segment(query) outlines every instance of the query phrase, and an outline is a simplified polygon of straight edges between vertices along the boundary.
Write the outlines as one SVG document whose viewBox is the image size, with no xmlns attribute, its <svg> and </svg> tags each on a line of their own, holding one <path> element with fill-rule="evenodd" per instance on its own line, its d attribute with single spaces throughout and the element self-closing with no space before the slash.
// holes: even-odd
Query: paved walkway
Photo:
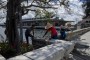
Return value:
<svg viewBox="0 0 90 60">
<path fill-rule="evenodd" d="M 86 33 L 81 36 L 80 39 L 83 43 L 84 42 L 90 46 L 90 31 Z"/>
<path fill-rule="evenodd" d="M 90 60 L 90 47 L 89 47 L 89 49 L 87 49 L 83 51 L 83 49 L 80 49 L 79 51 L 82 51 L 83 52 L 86 53 L 85 55 L 82 55 L 81 52 L 78 52 L 78 49 L 77 52 L 74 51 L 74 53 L 72 54 L 73 55 L 73 58 L 67 60 Z M 78 39 L 78 42 L 80 42 L 82 44 L 90 46 L 90 31 L 80 36 L 80 38 Z M 78 46 L 78 45 L 77 45 Z M 79 54 L 80 53 L 80 54 Z"/>
</svg>

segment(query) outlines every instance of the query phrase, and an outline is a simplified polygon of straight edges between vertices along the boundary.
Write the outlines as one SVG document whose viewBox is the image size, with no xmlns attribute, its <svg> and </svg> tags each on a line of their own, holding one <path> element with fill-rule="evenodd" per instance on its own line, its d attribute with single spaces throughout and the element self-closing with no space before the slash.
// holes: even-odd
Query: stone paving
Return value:
<svg viewBox="0 0 90 60">
<path fill-rule="evenodd" d="M 90 31 L 84 34 L 80 37 L 81 42 L 82 42 L 87 45 L 90 46 L 90 35 Z M 90 48 L 89 46 L 89 49 L 86 50 L 86 53 L 90 54 Z"/>
<path fill-rule="evenodd" d="M 87 43 L 90 47 L 90 31 L 86 33 L 81 36 L 80 39 L 82 42 L 86 42 L 86 45 Z"/>
<path fill-rule="evenodd" d="M 90 47 L 89 48 L 85 50 L 86 49 L 80 49 L 84 51 L 81 51 L 87 54 L 85 55 L 80 55 L 77 53 L 72 54 L 73 57 L 68 59 L 69 60 L 90 60 Z M 90 35 L 90 31 L 80 36 L 79 39 L 77 39 L 80 44 L 84 44 L 85 45 L 90 46 Z M 80 53 L 81 53 L 81 52 L 80 51 Z"/>
</svg>

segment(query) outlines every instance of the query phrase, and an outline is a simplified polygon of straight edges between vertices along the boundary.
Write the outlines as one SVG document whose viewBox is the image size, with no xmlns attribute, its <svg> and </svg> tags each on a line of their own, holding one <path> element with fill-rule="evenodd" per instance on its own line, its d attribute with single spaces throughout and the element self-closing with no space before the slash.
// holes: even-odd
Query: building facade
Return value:
<svg viewBox="0 0 90 60">
<path fill-rule="evenodd" d="M 50 22 L 55 26 L 65 25 L 67 22 L 73 22 L 71 21 L 65 21 L 61 19 L 55 19 L 49 18 L 51 19 L 45 18 L 31 18 L 29 19 L 24 19 L 22 20 L 23 24 L 23 26 L 32 26 L 30 25 L 35 24 L 37 26 L 45 26 L 47 22 Z"/>
</svg>

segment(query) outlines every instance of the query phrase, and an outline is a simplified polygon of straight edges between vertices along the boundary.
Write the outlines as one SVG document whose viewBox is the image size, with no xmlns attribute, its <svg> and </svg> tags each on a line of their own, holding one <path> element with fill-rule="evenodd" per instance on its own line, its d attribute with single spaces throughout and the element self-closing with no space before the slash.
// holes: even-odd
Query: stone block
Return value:
<svg viewBox="0 0 90 60">
<path fill-rule="evenodd" d="M 53 43 L 52 45 L 46 46 L 42 48 L 35 50 L 31 52 L 26 53 L 23 55 L 30 57 L 35 60 L 59 60 L 63 58 L 65 51 L 62 47 L 53 46 Z"/>
<path fill-rule="evenodd" d="M 20 56 L 16 56 L 8 59 L 6 60 L 33 60 L 25 56 L 21 55 L 18 55 Z"/>
<path fill-rule="evenodd" d="M 0 56 L 0 60 L 6 60 L 1 54 Z"/>
<path fill-rule="evenodd" d="M 54 45 L 59 47 L 63 47 L 65 51 L 65 56 L 68 56 L 70 52 L 74 49 L 75 43 L 73 43 L 69 41 L 59 40 L 55 40 L 54 43 Z"/>
</svg>

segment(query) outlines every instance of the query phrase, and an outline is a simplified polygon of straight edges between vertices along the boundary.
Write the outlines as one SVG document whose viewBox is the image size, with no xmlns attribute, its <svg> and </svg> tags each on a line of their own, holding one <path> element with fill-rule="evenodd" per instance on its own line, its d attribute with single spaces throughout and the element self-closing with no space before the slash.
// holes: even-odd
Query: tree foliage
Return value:
<svg viewBox="0 0 90 60">
<path fill-rule="evenodd" d="M 84 16 L 84 19 L 88 17 L 89 15 L 90 17 L 90 2 L 87 1 L 84 5 L 84 8 L 86 6 L 85 12 L 86 16 Z"/>
<path fill-rule="evenodd" d="M 57 1 L 55 0 L 30 0 L 32 1 L 26 0 L 21 0 L 21 5 L 22 15 L 24 15 L 28 13 L 28 11 L 32 11 L 37 12 L 39 10 L 36 8 L 44 9 L 42 10 L 48 9 L 52 9 L 50 8 L 54 9 L 57 9 L 57 7 L 53 7 L 55 6 L 51 3 L 50 2 L 54 1 L 52 2 Z M 68 0 L 57 0 L 59 3 L 60 4 L 56 4 L 61 6 L 62 4 L 66 9 L 69 13 L 69 7 L 68 9 L 69 5 L 68 3 L 69 1 Z M 4 3 L 7 1 L 0 0 L 0 9 L 5 8 L 6 9 L 7 4 Z M 24 4 L 24 2 L 27 2 L 27 5 Z M 35 8 L 37 9 L 32 9 Z M 30 4 L 29 5 L 29 3 L 30 3 Z"/>
</svg>

